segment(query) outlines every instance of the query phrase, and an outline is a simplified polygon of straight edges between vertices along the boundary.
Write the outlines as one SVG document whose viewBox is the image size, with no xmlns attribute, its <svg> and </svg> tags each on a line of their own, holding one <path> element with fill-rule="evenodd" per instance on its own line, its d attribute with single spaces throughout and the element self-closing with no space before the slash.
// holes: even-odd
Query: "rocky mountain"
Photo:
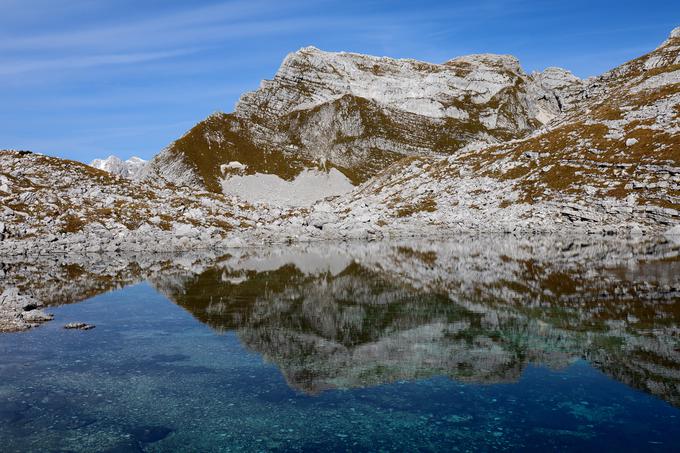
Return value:
<svg viewBox="0 0 680 453">
<path fill-rule="evenodd" d="M 275 78 L 242 98 L 233 114 L 213 114 L 155 157 L 131 180 L 81 164 L 22 151 L 0 151 L 0 251 L 3 255 L 72 250 L 171 250 L 291 241 L 465 234 L 554 232 L 559 234 L 600 233 L 636 236 L 649 232 L 680 236 L 680 29 L 676 29 L 658 49 L 586 82 L 556 68 L 527 76 L 512 57 L 487 55 L 466 56 L 441 65 L 305 49 L 288 56 Z"/>
<path fill-rule="evenodd" d="M 564 70 L 554 68 L 527 76 L 514 56 L 486 54 L 462 57 L 438 64 L 346 53 L 331 53 L 308 47 L 288 55 L 272 81 L 264 81 L 257 91 L 243 95 L 232 114 L 213 114 L 160 153 L 149 163 L 147 178 L 161 178 L 174 184 L 218 192 L 234 193 L 248 199 L 249 191 L 238 189 L 256 175 L 271 175 L 286 181 L 305 185 L 295 178 L 306 172 L 337 170 L 329 184 L 339 187 L 322 196 L 345 193 L 348 184 L 361 184 L 404 156 L 435 157 L 449 155 L 471 145 L 498 143 L 525 136 L 576 105 L 585 93 L 585 83 Z"/>
<path fill-rule="evenodd" d="M 585 94 L 577 94 L 574 107 L 529 136 L 496 144 L 461 148 L 446 158 L 416 157 L 403 160 L 353 192 L 329 205 L 320 205 L 315 209 L 331 224 L 408 224 L 415 228 L 476 228 L 486 231 L 539 230 L 544 231 L 606 229 L 613 231 L 646 229 L 652 226 L 669 228 L 680 223 L 680 27 L 654 51 L 588 81 Z M 543 74 L 543 83 L 556 86 L 550 70 Z M 569 104 L 574 94 L 565 94 L 560 102 Z"/>
<path fill-rule="evenodd" d="M 133 157 L 124 161 L 116 156 L 112 155 L 105 159 L 94 159 L 89 165 L 93 167 L 110 173 L 119 176 L 132 179 L 136 179 L 143 170 L 147 163 L 148 162 L 138 157 Z"/>
</svg>

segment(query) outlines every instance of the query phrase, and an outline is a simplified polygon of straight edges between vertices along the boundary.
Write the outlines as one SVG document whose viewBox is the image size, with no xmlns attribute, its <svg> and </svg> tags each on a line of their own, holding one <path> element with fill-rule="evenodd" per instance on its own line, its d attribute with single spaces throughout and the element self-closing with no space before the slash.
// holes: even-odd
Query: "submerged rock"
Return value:
<svg viewBox="0 0 680 453">
<path fill-rule="evenodd" d="M 142 426 L 144 427 L 133 428 L 130 432 L 133 437 L 139 442 L 143 444 L 148 444 L 157 442 L 164 439 L 174 432 L 174 429 L 168 427 L 162 426 Z"/>
<path fill-rule="evenodd" d="M 69 323 L 65 325 L 64 324 L 64 329 L 71 330 L 90 330 L 95 328 L 97 326 L 93 325 L 84 323 L 72 322 L 74 323 Z"/>
</svg>

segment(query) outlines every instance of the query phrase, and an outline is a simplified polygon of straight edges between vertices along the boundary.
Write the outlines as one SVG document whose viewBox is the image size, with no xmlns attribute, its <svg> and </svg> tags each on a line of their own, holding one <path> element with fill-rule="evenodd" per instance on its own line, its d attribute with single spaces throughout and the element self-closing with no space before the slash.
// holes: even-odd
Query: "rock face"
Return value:
<svg viewBox="0 0 680 453">
<path fill-rule="evenodd" d="M 271 174 L 290 181 L 309 168 L 336 168 L 355 184 L 362 183 L 404 156 L 436 156 L 449 155 L 468 145 L 494 143 L 524 136 L 574 106 L 585 87 L 580 80 L 565 71 L 554 69 L 532 76 L 525 74 L 514 56 L 486 54 L 460 57 L 440 65 L 411 60 L 399 60 L 348 53 L 331 53 L 308 47 L 291 54 L 285 60 L 273 80 L 263 82 L 259 90 L 243 95 L 233 114 L 215 114 L 199 124 L 152 160 L 146 173 L 148 178 L 161 178 L 172 183 L 219 192 L 223 190 L 222 180 L 229 177 L 223 166 L 234 160 L 246 165 L 248 174 Z"/>
<path fill-rule="evenodd" d="M 138 177 L 148 162 L 138 157 L 133 157 L 124 161 L 117 157 L 112 155 L 105 159 L 96 159 L 91 162 L 89 166 L 111 173 L 111 174 L 127 178 L 134 179 Z"/>
<path fill-rule="evenodd" d="M 526 138 L 488 146 L 471 147 L 454 152 L 449 157 L 436 159 L 421 157 L 403 160 L 343 198 L 336 200 L 330 211 L 338 213 L 338 224 L 352 228 L 363 223 L 388 225 L 409 224 L 435 225 L 444 229 L 458 225 L 488 231 L 536 230 L 547 231 L 605 229 L 610 228 L 612 232 L 636 228 L 635 223 L 667 229 L 680 223 L 680 68 L 680 38 L 672 35 L 664 44 L 652 52 L 588 81 L 583 94 L 564 88 L 570 79 L 562 70 L 549 70 L 533 76 L 535 80 L 554 89 L 560 105 L 572 108 L 550 124 Z"/>
<path fill-rule="evenodd" d="M 265 81 L 259 90 L 242 96 L 235 113 L 242 118 L 254 119 L 260 116 L 281 117 L 294 112 L 310 110 L 348 96 L 365 99 L 383 108 L 427 118 L 456 120 L 484 126 L 484 118 L 506 114 L 500 125 L 486 120 L 488 132 L 501 127 L 512 133 L 532 129 L 531 122 L 547 116 L 556 116 L 560 111 L 559 106 L 551 99 L 544 97 L 551 92 L 543 90 L 523 72 L 517 59 L 511 56 L 487 54 L 460 57 L 440 65 L 411 60 L 399 60 L 348 53 L 328 53 L 309 46 L 288 56 L 272 81 Z M 502 111 L 501 103 L 510 110 Z M 578 85 L 576 78 L 572 83 Z M 495 98 L 497 103 L 490 103 Z"/>
<path fill-rule="evenodd" d="M 585 89 L 588 83 L 581 80 L 570 72 L 562 68 L 550 67 L 541 72 L 532 74 L 532 79 L 542 87 L 547 92 L 552 94 L 560 112 L 568 111 L 577 106 L 584 99 Z"/>
</svg>

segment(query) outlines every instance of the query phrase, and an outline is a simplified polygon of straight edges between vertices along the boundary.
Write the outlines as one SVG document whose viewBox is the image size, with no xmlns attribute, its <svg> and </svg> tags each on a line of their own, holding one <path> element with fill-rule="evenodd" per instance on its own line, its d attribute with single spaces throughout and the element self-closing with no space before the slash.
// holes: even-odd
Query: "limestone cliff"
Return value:
<svg viewBox="0 0 680 453">
<path fill-rule="evenodd" d="M 259 90 L 243 95 L 232 114 L 215 114 L 199 124 L 159 154 L 150 164 L 147 177 L 160 177 L 172 183 L 221 192 L 223 178 L 230 176 L 223 167 L 234 161 L 244 164 L 246 174 L 264 173 L 276 175 L 286 180 L 292 180 L 306 168 L 337 168 L 354 184 L 362 183 L 404 156 L 432 157 L 450 155 L 469 145 L 498 143 L 525 136 L 577 104 L 584 89 L 584 83 L 566 71 L 551 69 L 542 74 L 527 75 L 513 56 L 487 54 L 462 57 L 438 64 L 346 53 L 329 53 L 309 46 L 289 55 L 271 81 L 263 81 Z"/>
</svg>

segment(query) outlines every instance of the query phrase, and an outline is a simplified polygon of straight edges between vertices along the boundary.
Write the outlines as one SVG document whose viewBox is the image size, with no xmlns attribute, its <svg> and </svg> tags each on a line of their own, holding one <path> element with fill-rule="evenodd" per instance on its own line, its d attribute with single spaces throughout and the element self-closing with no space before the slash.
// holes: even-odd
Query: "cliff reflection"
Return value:
<svg viewBox="0 0 680 453">
<path fill-rule="evenodd" d="M 162 275 L 151 279 L 158 289 L 201 321 L 219 331 L 236 331 L 245 345 L 279 367 L 291 386 L 310 394 L 332 388 L 348 388 L 443 375 L 466 382 L 484 383 L 513 382 L 530 363 L 558 369 L 582 358 L 614 378 L 680 405 L 680 246 L 667 241 L 559 240 L 552 238 L 525 240 L 501 238 L 446 242 L 330 244 L 271 248 L 225 257 L 218 264 L 199 273 Z"/>
</svg>

